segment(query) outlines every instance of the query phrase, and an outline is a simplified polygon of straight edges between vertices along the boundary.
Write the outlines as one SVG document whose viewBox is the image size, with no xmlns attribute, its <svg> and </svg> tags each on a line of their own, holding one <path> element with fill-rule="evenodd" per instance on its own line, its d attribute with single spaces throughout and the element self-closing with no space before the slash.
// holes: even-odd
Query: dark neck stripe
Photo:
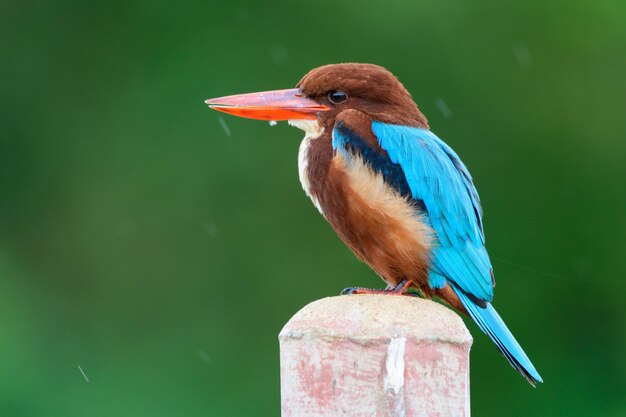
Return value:
<svg viewBox="0 0 626 417">
<path fill-rule="evenodd" d="M 382 175 L 384 180 L 388 184 L 401 195 L 406 198 L 411 200 L 420 210 L 425 211 L 425 206 L 423 201 L 413 197 L 409 186 L 401 166 L 392 162 L 386 154 L 371 147 L 365 140 L 348 128 L 342 122 L 338 122 L 335 126 L 335 131 L 333 145 L 342 146 L 345 150 L 353 155 L 360 155 L 363 160 L 371 167 L 373 171 Z"/>
</svg>

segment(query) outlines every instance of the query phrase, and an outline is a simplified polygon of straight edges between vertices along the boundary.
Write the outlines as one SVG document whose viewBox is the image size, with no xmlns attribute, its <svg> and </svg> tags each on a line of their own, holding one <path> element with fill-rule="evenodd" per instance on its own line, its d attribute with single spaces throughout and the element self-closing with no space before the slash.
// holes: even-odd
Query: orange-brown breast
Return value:
<svg viewBox="0 0 626 417">
<path fill-rule="evenodd" d="M 339 153 L 333 153 L 329 136 L 325 135 L 312 141 L 308 154 L 308 164 L 309 190 L 311 197 L 319 203 L 322 212 L 339 236 L 353 252 L 379 274 L 388 284 L 393 286 L 405 278 L 410 279 L 419 288 L 430 293 L 427 282 L 432 231 L 422 220 L 422 216 L 414 205 L 386 184 L 382 176 L 374 172 L 357 156 L 353 157 L 348 161 Z"/>
<path fill-rule="evenodd" d="M 354 251 L 357 256 L 369 265 L 390 285 L 395 285 L 405 278 L 409 279 L 421 287 L 426 286 L 432 231 L 422 222 L 422 217 L 411 203 L 386 184 L 382 176 L 369 169 L 357 155 L 347 162 L 341 154 L 336 154 L 331 163 L 328 180 L 340 182 L 348 206 L 344 217 L 331 222 L 347 245 Z"/>
</svg>

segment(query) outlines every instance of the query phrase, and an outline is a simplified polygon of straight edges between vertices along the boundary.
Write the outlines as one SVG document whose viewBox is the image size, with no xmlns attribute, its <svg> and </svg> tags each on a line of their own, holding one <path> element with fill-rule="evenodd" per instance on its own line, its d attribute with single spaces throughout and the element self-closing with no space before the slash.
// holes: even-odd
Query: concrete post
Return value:
<svg viewBox="0 0 626 417">
<path fill-rule="evenodd" d="M 472 339 L 460 317 L 453 311 L 434 302 L 413 297 L 381 295 L 347 295 L 318 300 L 301 309 L 285 326 L 280 333 L 281 391 L 282 417 L 407 417 L 420 416 L 457 417 L 470 415 L 469 377 L 469 355 Z"/>
</svg>

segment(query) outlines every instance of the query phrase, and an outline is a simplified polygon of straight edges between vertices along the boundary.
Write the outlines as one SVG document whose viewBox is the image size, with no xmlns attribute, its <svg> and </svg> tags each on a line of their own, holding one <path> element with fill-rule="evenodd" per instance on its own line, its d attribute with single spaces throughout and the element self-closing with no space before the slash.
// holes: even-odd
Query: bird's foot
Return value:
<svg viewBox="0 0 626 417">
<path fill-rule="evenodd" d="M 395 286 L 384 289 L 376 289 L 360 287 L 348 287 L 341 291 L 340 295 L 365 294 L 394 295 L 419 296 L 419 294 L 412 292 L 406 292 L 412 283 L 408 279 L 403 279 L 400 283 Z"/>
</svg>

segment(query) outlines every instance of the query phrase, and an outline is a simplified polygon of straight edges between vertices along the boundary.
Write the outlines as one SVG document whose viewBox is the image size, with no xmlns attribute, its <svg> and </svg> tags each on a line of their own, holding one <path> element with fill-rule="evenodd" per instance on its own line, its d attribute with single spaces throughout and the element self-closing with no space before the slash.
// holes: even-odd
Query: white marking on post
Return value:
<svg viewBox="0 0 626 417">
<path fill-rule="evenodd" d="M 385 373 L 384 378 L 384 387 L 387 394 L 392 415 L 396 417 L 403 417 L 407 414 L 405 413 L 404 390 L 404 382 L 405 364 L 404 359 L 405 353 L 406 337 L 396 337 L 390 340 L 387 352 Z"/>
</svg>

